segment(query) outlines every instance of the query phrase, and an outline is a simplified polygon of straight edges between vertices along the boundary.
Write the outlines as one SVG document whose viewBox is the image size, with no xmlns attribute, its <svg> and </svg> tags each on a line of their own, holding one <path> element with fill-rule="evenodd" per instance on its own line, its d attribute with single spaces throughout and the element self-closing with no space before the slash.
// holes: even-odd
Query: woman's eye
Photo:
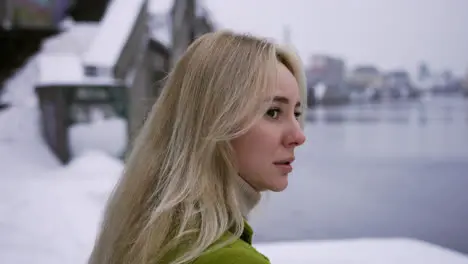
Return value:
<svg viewBox="0 0 468 264">
<path fill-rule="evenodd" d="M 296 118 L 297 120 L 302 114 L 302 112 L 296 112 L 294 113 Z"/>
<path fill-rule="evenodd" d="M 280 113 L 280 109 L 269 109 L 266 113 L 268 116 L 274 119 L 277 119 Z"/>
</svg>

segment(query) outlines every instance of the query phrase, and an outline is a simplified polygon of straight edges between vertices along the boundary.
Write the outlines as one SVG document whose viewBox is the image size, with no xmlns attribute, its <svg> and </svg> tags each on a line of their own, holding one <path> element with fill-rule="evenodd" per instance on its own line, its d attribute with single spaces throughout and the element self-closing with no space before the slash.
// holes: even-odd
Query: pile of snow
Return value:
<svg viewBox="0 0 468 264">
<path fill-rule="evenodd" d="M 18 69 L 12 77 L 4 82 L 4 92 L 2 96 L 3 101 L 12 105 L 21 106 L 36 106 L 37 100 L 34 91 L 36 82 L 38 77 L 38 71 L 36 63 L 36 56 L 32 56 L 26 63 L 22 68 Z"/>
<path fill-rule="evenodd" d="M 111 118 L 98 120 L 91 123 L 81 123 L 72 125 L 69 129 L 70 146 L 72 150 L 72 155 L 77 156 L 89 150 L 98 149 L 107 153 L 115 157 L 121 157 L 126 149 L 128 140 L 127 139 L 127 121 L 121 118 Z"/>
<path fill-rule="evenodd" d="M 13 263 L 17 264 L 28 263 L 50 264 L 59 263 L 84 263 L 91 250 L 106 199 L 111 191 L 121 173 L 123 165 L 119 161 L 99 152 L 90 152 L 76 159 L 67 167 L 59 167 L 54 170 L 39 170 L 34 167 L 30 167 L 29 177 L 17 177 L 17 175 L 3 175 L 0 179 L 0 216 L 0 263 Z M 21 160 L 17 160 L 16 166 L 24 166 Z"/>
<path fill-rule="evenodd" d="M 27 105 L 29 106 L 11 107 L 10 109 L 0 112 L 0 169 L 1 171 L 0 176 L 9 177 L 30 177 L 34 174 L 36 169 L 40 171 L 46 169 L 55 168 L 59 163 L 54 155 L 50 152 L 48 148 L 44 143 L 39 127 L 39 114 L 36 107 Z M 32 166 L 33 170 L 30 169 Z"/>
<path fill-rule="evenodd" d="M 58 174 L 64 173 L 75 178 L 86 179 L 98 180 L 98 181 L 111 179 L 113 183 L 117 179 L 115 178 L 119 176 L 123 170 L 123 164 L 122 160 L 118 159 L 107 154 L 101 151 L 95 150 L 90 150 L 79 155 L 74 159 L 66 166 L 62 167 L 62 169 L 58 171 Z M 98 187 L 98 188 L 103 186 L 93 186 L 92 188 Z M 106 185 L 106 190 L 109 186 Z"/>
<path fill-rule="evenodd" d="M 468 264 L 468 258 L 462 254 L 452 251 L 424 242 L 417 240 L 401 238 L 393 239 L 354 239 L 339 241 L 329 241 L 321 242 L 313 241 L 291 242 L 283 242 L 263 244 L 257 244 L 256 247 L 258 251 L 264 254 L 270 259 L 271 263 L 290 263 L 299 264 L 322 263 L 338 264 L 359 263 L 385 264 L 404 263 L 409 263 L 440 264 L 444 263 L 457 264 Z"/>
<path fill-rule="evenodd" d="M 37 73 L 36 57 L 34 56 L 5 83 L 5 93 L 3 99 L 12 105 L 8 110 L 0 111 L 0 157 L 1 171 L 0 176 L 9 177 L 30 177 L 32 171 L 22 164 L 26 164 L 39 170 L 55 168 L 59 163 L 43 142 L 40 127 L 40 114 L 38 110 L 37 99 L 34 91 L 35 83 L 37 79 Z"/>
</svg>

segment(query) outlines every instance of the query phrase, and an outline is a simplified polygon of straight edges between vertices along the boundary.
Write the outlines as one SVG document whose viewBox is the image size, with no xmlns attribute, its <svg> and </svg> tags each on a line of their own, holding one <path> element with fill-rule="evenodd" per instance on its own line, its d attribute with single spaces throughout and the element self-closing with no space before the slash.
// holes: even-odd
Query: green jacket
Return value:
<svg viewBox="0 0 468 264">
<path fill-rule="evenodd" d="M 244 222 L 245 227 L 243 233 L 241 237 L 231 244 L 225 247 L 209 253 L 203 255 L 197 258 L 192 264 L 270 264 L 269 259 L 257 251 L 252 245 L 253 230 L 247 222 Z"/>
</svg>

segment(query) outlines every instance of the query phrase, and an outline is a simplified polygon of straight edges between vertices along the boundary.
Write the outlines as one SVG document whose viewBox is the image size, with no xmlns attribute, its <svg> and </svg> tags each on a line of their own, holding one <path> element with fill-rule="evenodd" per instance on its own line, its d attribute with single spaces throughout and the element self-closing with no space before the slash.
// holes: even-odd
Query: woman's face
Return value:
<svg viewBox="0 0 468 264">
<path fill-rule="evenodd" d="M 279 63 L 277 69 L 277 80 L 274 98 L 263 118 L 259 119 L 247 133 L 232 141 L 232 145 L 235 152 L 239 175 L 253 187 L 259 191 L 271 190 L 272 191 L 282 191 L 288 186 L 288 174 L 293 170 L 293 165 L 295 148 L 301 145 L 305 142 L 305 136 L 300 126 L 298 118 L 301 114 L 299 87 L 297 82 L 293 75 L 283 64 Z"/>
</svg>

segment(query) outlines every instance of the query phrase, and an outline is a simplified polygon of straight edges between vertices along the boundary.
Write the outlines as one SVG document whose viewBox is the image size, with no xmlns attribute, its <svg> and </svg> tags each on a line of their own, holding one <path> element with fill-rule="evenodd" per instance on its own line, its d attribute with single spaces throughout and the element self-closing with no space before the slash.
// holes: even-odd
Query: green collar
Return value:
<svg viewBox="0 0 468 264">
<path fill-rule="evenodd" d="M 240 237 L 240 239 L 241 239 L 247 243 L 251 245 L 252 243 L 253 234 L 253 230 L 252 228 L 244 218 L 244 228 L 243 232 Z"/>
</svg>

